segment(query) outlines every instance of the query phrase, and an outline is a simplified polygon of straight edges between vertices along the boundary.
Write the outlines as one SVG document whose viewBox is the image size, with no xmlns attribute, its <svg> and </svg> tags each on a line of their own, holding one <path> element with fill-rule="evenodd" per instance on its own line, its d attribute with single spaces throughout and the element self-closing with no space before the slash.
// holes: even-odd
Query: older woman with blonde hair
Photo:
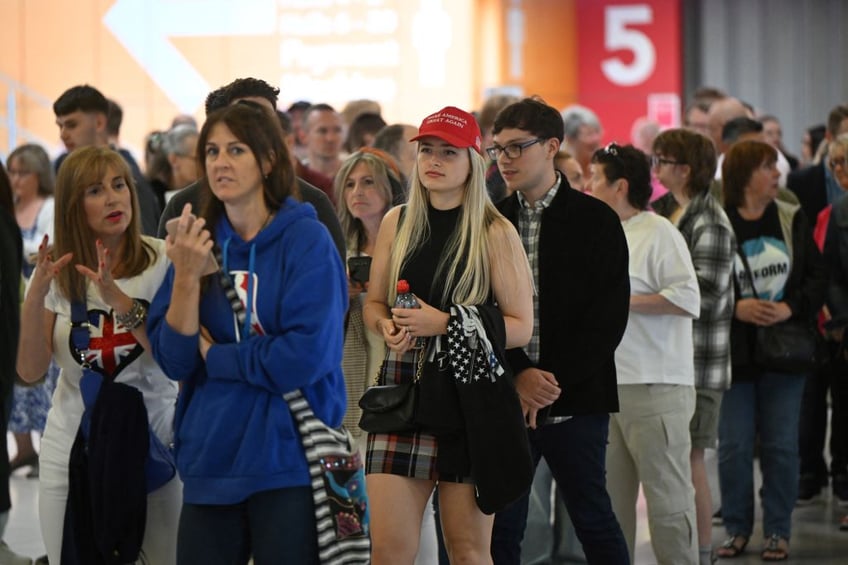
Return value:
<svg viewBox="0 0 848 565">
<path fill-rule="evenodd" d="M 391 157 L 382 151 L 369 148 L 364 148 L 348 156 L 334 179 L 334 190 L 338 217 L 345 237 L 347 250 L 349 306 L 342 365 L 347 391 L 347 406 L 344 423 L 356 438 L 360 437 L 361 431 L 358 425 L 361 412 L 358 402 L 366 386 L 373 383 L 385 355 L 385 343 L 381 337 L 365 329 L 362 314 L 362 309 L 367 297 L 371 258 L 374 252 L 378 233 L 383 217 L 392 206 L 403 203 L 405 198 L 397 167 Z"/>
<path fill-rule="evenodd" d="M 38 247 L 45 235 L 52 237 L 54 220 L 54 198 L 55 176 L 50 158 L 44 148 L 36 144 L 23 144 L 14 149 L 8 157 L 9 173 L 14 199 L 15 216 L 20 229 L 23 242 L 23 275 L 28 278 L 32 272 Z M 52 365 L 43 382 L 25 387 L 18 383 L 14 384 L 14 396 L 11 414 L 9 418 L 9 429 L 13 434 L 17 452 L 11 463 L 11 471 L 29 465 L 33 466 L 27 477 L 38 477 L 38 455 L 34 449 L 32 433 L 43 433 L 57 370 Z"/>
</svg>

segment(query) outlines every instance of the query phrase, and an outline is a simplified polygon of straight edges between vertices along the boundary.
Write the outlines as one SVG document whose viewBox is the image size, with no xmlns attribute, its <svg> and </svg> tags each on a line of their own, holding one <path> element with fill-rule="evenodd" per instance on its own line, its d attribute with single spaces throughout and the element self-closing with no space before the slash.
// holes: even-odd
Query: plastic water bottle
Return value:
<svg viewBox="0 0 848 565">
<path fill-rule="evenodd" d="M 422 308 L 412 293 L 411 293 L 408 281 L 402 279 L 397 281 L 397 294 L 394 307 L 397 308 Z M 413 349 L 420 349 L 424 347 L 425 339 L 419 336 L 414 340 Z"/>
</svg>

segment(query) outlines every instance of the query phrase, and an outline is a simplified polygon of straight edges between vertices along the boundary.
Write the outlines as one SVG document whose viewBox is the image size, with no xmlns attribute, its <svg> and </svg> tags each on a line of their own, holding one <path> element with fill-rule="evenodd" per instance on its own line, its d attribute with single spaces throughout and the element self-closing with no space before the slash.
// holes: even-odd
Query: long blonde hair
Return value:
<svg viewBox="0 0 848 565">
<path fill-rule="evenodd" d="M 485 178 L 485 163 L 481 155 L 471 148 L 467 148 L 470 161 L 470 173 L 465 185 L 459 219 L 438 264 L 433 280 L 447 280 L 441 294 L 441 305 L 455 304 L 466 305 L 482 304 L 488 300 L 491 294 L 491 280 L 489 248 L 487 233 L 492 223 L 502 217 L 491 202 L 486 189 Z M 406 207 L 404 221 L 399 225 L 392 247 L 388 270 L 391 281 L 396 281 L 409 258 L 429 237 L 428 203 L 429 199 L 427 189 L 421 184 L 416 161 L 411 174 L 409 197 Z M 395 284 L 388 284 L 388 303 L 393 304 L 396 297 Z M 442 272 L 445 276 L 439 277 Z"/>
<path fill-rule="evenodd" d="M 135 184 L 128 165 L 121 155 L 110 149 L 91 146 L 75 150 L 64 160 L 57 174 L 55 198 L 55 217 L 53 254 L 54 260 L 69 252 L 73 253 L 72 263 L 84 265 L 95 271 L 99 270 L 96 246 L 96 236 L 89 225 L 84 207 L 84 201 L 87 188 L 100 182 L 110 168 L 114 169 L 126 182 L 131 194 L 131 219 L 124 234 L 123 251 L 119 274 L 122 278 L 141 274 L 156 258 L 156 251 L 141 238 L 140 213 Z M 61 294 L 71 301 L 84 300 L 86 295 L 87 279 L 69 264 L 58 272 L 57 282 Z"/>
<path fill-rule="evenodd" d="M 399 180 L 395 173 L 383 157 L 383 151 L 370 149 L 360 150 L 350 155 L 344 162 L 334 178 L 333 186 L 336 203 L 336 211 L 347 246 L 356 245 L 351 251 L 359 252 L 366 243 L 366 233 L 362 222 L 351 213 L 348 207 L 345 196 L 345 184 L 353 169 L 360 163 L 365 163 L 374 179 L 376 187 L 386 203 L 383 215 L 390 209 L 392 205 L 401 203 L 404 198 Z M 398 190 L 393 190 L 393 180 Z"/>
</svg>

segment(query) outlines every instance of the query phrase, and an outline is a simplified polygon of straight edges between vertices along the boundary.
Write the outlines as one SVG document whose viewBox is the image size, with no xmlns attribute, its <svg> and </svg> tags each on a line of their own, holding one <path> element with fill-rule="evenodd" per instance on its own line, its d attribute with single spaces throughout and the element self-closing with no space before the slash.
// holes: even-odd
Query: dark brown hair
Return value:
<svg viewBox="0 0 848 565">
<path fill-rule="evenodd" d="M 715 149 L 711 140 L 702 134 L 683 128 L 664 130 L 655 139 L 653 145 L 654 154 L 667 157 L 681 164 L 689 165 L 690 171 L 689 183 L 686 187 L 687 195 L 691 198 L 707 191 L 714 177 L 717 164 L 717 159 Z"/>
<path fill-rule="evenodd" d="M 738 208 L 744 204 L 745 189 L 756 169 L 764 164 L 776 163 L 777 159 L 777 151 L 770 145 L 764 142 L 753 140 L 745 140 L 733 144 L 725 156 L 722 168 L 723 193 L 725 206 L 729 208 Z"/>
<path fill-rule="evenodd" d="M 206 171 L 206 146 L 212 129 L 219 124 L 223 125 L 241 142 L 249 147 L 259 168 L 264 159 L 271 159 L 271 171 L 263 177 L 263 196 L 266 207 L 272 211 L 277 211 L 288 196 L 298 198 L 295 173 L 279 122 L 274 113 L 260 105 L 249 101 L 240 101 L 237 103 L 212 112 L 208 117 L 199 134 L 198 143 L 198 165 L 202 171 Z M 224 204 L 212 194 L 207 175 L 201 182 L 201 203 L 202 216 L 207 220 L 207 227 L 213 235 L 220 218 L 225 214 Z"/>
</svg>

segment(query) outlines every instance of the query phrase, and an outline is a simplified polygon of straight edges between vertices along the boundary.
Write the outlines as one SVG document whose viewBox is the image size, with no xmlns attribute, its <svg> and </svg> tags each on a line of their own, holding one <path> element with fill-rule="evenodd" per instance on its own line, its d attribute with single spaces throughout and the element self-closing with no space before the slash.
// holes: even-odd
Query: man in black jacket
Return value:
<svg viewBox="0 0 848 565">
<path fill-rule="evenodd" d="M 799 433 L 800 474 L 797 503 L 801 505 L 813 501 L 828 483 L 828 469 L 823 454 L 827 427 L 828 389 L 833 399 L 831 421 L 836 422 L 847 418 L 843 413 L 848 400 L 846 387 L 842 385 L 841 360 L 835 359 L 832 363 L 810 374 L 805 385 L 801 411 Z M 833 173 L 826 165 L 826 154 L 820 163 L 790 173 L 787 184 L 789 189 L 796 194 L 810 225 L 815 226 L 820 212 L 830 204 L 834 205 L 828 229 L 833 226 L 838 230 L 841 226 L 835 225 L 843 222 L 843 206 L 838 205 L 844 193 Z M 831 425 L 830 453 L 831 457 L 830 471 L 833 477 L 832 487 L 834 496 L 842 503 L 848 502 L 848 453 L 843 446 L 847 443 L 844 429 Z M 829 142 L 848 131 L 848 104 L 835 106 L 829 113 L 824 138 Z M 829 341 L 832 350 L 838 354 L 838 343 Z"/>
<path fill-rule="evenodd" d="M 240 78 L 210 93 L 206 98 L 205 109 L 207 114 L 242 100 L 259 104 L 269 109 L 269 116 L 276 116 L 277 97 L 279 90 L 261 79 L 249 78 Z M 301 200 L 312 205 L 316 210 L 318 220 L 326 226 L 343 260 L 346 256 L 344 239 L 338 218 L 329 199 L 321 190 L 298 177 L 297 181 Z M 159 221 L 158 236 L 163 239 L 166 235 L 166 225 L 167 221 L 180 215 L 185 204 L 190 202 L 195 215 L 199 212 L 200 180 L 179 191 L 170 199 Z M 204 148 L 198 148 L 199 153 Z"/>
<path fill-rule="evenodd" d="M 507 351 L 507 359 L 516 376 L 515 382 L 528 422 L 534 461 L 544 456 L 554 476 L 589 563 L 611 565 L 631 563 L 624 538 L 611 506 L 605 483 L 605 457 L 610 413 L 619 410 L 614 353 L 627 325 L 629 302 L 628 247 L 618 216 L 604 203 L 570 188 L 566 177 L 555 169 L 553 160 L 563 139 L 563 122 L 557 110 L 537 100 L 527 98 L 503 109 L 494 120 L 494 146 L 486 150 L 496 162 L 512 195 L 497 206 L 518 229 L 529 257 L 538 293 L 534 298 L 534 331 L 530 345 Z M 528 505 L 528 496 L 496 515 L 491 551 L 496 565 L 518 564 Z"/>
</svg>

